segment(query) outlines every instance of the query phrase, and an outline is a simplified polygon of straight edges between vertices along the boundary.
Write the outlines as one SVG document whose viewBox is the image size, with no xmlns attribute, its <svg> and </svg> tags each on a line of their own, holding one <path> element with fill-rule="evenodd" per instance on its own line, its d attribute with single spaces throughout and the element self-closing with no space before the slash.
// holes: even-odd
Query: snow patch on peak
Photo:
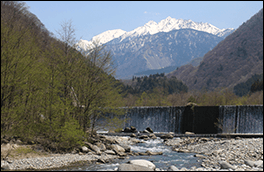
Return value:
<svg viewBox="0 0 264 172">
<path fill-rule="evenodd" d="M 165 19 L 164 19 L 157 23 L 155 21 L 151 20 L 148 22 L 143 26 L 138 27 L 135 29 L 131 31 L 127 32 L 121 29 L 109 30 L 102 33 L 93 37 L 91 41 L 94 41 L 99 40 L 101 45 L 102 44 L 106 43 L 116 38 L 115 42 L 121 42 L 124 40 L 130 40 L 134 38 L 135 37 L 137 37 L 150 34 L 151 35 L 161 32 L 169 32 L 173 30 L 186 29 L 192 29 L 206 32 L 222 37 L 228 34 L 234 30 L 233 28 L 224 29 L 220 29 L 208 23 L 199 22 L 195 22 L 191 20 L 177 19 L 176 19 L 169 16 Z"/>
<path fill-rule="evenodd" d="M 116 29 L 114 30 L 109 30 L 102 33 L 93 37 L 91 41 L 99 41 L 101 45 L 102 44 L 103 44 L 112 40 L 119 37 L 125 33 L 127 32 L 125 31 L 120 29 Z"/>
</svg>

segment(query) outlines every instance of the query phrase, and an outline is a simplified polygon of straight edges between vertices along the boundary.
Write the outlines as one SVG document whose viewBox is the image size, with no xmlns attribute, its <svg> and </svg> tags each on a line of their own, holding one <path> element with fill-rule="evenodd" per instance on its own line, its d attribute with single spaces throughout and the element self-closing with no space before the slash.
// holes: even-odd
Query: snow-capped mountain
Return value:
<svg viewBox="0 0 264 172">
<path fill-rule="evenodd" d="M 143 26 L 141 26 L 131 31 L 127 32 L 121 29 L 109 30 L 102 33 L 93 37 L 90 41 L 82 40 L 78 43 L 81 48 L 85 49 L 91 45 L 93 40 L 94 41 L 99 40 L 100 44 L 104 44 L 114 39 L 115 39 L 115 41 L 111 43 L 119 43 L 125 41 L 129 41 L 136 37 L 137 37 L 150 34 L 151 35 L 161 32 L 169 32 L 173 30 L 186 29 L 186 28 L 190 29 L 194 29 L 194 30 L 207 32 L 220 37 L 224 37 L 231 33 L 235 29 L 231 28 L 225 29 L 220 29 L 208 23 L 199 22 L 195 22 L 191 20 L 176 19 L 169 16 L 166 19 L 162 20 L 158 23 L 152 20 L 147 23 Z"/>
<path fill-rule="evenodd" d="M 102 33 L 92 38 L 91 41 L 84 40 L 80 40 L 77 45 L 78 50 L 82 49 L 85 50 L 90 47 L 92 47 L 92 41 L 99 41 L 100 44 L 106 44 L 106 49 L 111 51 L 113 55 L 113 59 L 117 65 L 117 69 L 116 73 L 118 78 L 131 78 L 133 74 L 139 72 L 151 69 L 158 69 L 170 66 L 180 66 L 189 62 L 195 58 L 202 57 L 205 53 L 209 51 L 227 36 L 235 30 L 231 28 L 225 29 L 220 29 L 208 23 L 194 22 L 190 20 L 176 19 L 169 17 L 157 23 L 154 21 L 150 21 L 143 26 L 141 26 L 129 32 L 120 29 L 110 30 Z"/>
</svg>

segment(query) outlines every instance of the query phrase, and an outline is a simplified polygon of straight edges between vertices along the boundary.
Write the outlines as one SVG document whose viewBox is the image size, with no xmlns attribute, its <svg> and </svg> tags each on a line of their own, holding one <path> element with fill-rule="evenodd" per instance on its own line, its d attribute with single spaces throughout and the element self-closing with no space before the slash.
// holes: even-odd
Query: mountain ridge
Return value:
<svg viewBox="0 0 264 172">
<path fill-rule="evenodd" d="M 233 88 L 233 86 L 239 83 L 244 82 L 248 79 L 255 74 L 259 74 L 263 73 L 263 8 L 261 10 L 244 23 L 235 31 L 229 35 L 222 41 L 210 51 L 205 54 L 202 61 L 198 67 L 194 67 L 190 65 L 182 66 L 177 70 L 172 72 L 167 75 L 168 77 L 175 76 L 179 79 L 183 81 L 190 89 L 195 89 L 199 90 L 205 88 L 209 90 L 226 87 Z"/>
<path fill-rule="evenodd" d="M 202 31 L 216 35 L 220 37 L 224 37 L 234 30 L 233 28 L 221 29 L 218 28 L 206 22 L 207 23 L 199 22 L 195 22 L 189 19 L 189 20 L 171 18 L 169 15 L 167 18 L 162 20 L 158 23 L 154 22 L 156 21 L 151 20 L 143 25 L 136 28 L 131 31 L 127 32 L 121 29 L 119 29 L 109 30 L 95 36 L 89 41 L 85 40 L 81 40 L 77 43 L 80 44 L 85 44 L 87 46 L 80 46 L 80 48 L 85 49 L 90 45 L 92 45 L 92 41 L 97 41 L 97 40 L 102 44 L 108 43 L 109 42 L 115 39 L 114 43 L 119 43 L 123 41 L 128 41 L 134 38 L 135 37 L 137 37 L 149 34 L 151 35 L 155 34 L 159 32 L 168 32 L 174 30 L 184 29 L 188 28 L 200 31 Z"/>
<path fill-rule="evenodd" d="M 132 77 L 134 73 L 140 72 L 153 69 L 159 69 L 170 66 L 181 66 L 189 62 L 196 57 L 201 57 L 215 46 L 227 36 L 235 30 L 233 29 L 220 29 L 208 23 L 198 22 L 193 22 L 192 20 L 174 19 L 176 18 L 167 17 L 167 18 L 157 23 L 152 20 L 141 26 L 129 32 L 118 29 L 107 31 L 92 38 L 92 41 L 100 41 L 95 39 L 101 39 L 101 44 L 104 43 L 106 49 L 111 51 L 116 65 L 117 66 L 116 77 L 121 79 Z M 92 48 L 92 42 L 85 40 L 80 40 L 78 44 L 78 50 L 83 49 Z"/>
</svg>

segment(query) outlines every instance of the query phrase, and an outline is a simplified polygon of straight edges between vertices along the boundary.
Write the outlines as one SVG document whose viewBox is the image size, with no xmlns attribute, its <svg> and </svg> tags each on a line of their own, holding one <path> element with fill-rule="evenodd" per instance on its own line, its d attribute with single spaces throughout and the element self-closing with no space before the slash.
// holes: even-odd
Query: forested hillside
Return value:
<svg viewBox="0 0 264 172">
<path fill-rule="evenodd" d="M 168 73 L 168 77 L 175 76 L 182 81 L 188 86 L 190 90 L 194 89 L 199 90 L 204 88 L 209 90 L 213 90 L 216 88 L 227 87 L 232 88 L 236 85 L 240 83 L 245 82 L 254 75 L 263 73 L 263 9 L 262 9 L 258 12 L 247 21 L 241 24 L 241 26 L 228 36 L 215 47 L 204 55 L 203 60 L 198 67 L 194 67 L 190 65 L 183 66 L 169 74 Z"/>
<path fill-rule="evenodd" d="M 251 92 L 255 92 L 258 91 L 263 90 L 263 74 L 257 75 L 259 74 L 256 74 L 254 75 L 245 82 L 240 83 L 234 86 L 234 93 L 239 96 L 243 96 L 246 95 Z M 262 85 L 261 84 L 262 81 Z M 261 88 L 262 87 L 262 90 Z"/>
<path fill-rule="evenodd" d="M 19 2 L 1 1 L 1 136 L 5 135 L 9 135 L 21 137 L 25 141 L 31 141 L 37 138 L 42 138 L 41 143 L 53 150 L 69 150 L 81 143 L 80 141 L 87 138 L 93 132 L 88 130 L 96 125 L 96 120 L 101 113 L 111 110 L 110 108 L 103 108 L 122 106 L 121 98 L 118 88 L 114 87 L 117 81 L 113 78 L 114 70 L 112 66 L 111 52 L 103 50 L 104 47 L 96 45 L 91 51 L 82 54 L 75 49 L 74 28 L 70 22 L 65 22 L 61 24 L 61 30 L 58 31 L 59 38 L 55 38 L 45 27 L 35 15 L 29 12 L 24 3 Z"/>
</svg>

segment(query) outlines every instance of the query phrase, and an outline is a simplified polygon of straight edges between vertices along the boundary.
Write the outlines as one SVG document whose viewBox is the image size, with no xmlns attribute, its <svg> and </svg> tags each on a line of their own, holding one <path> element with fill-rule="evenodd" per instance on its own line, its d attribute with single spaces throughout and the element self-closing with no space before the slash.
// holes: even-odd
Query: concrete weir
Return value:
<svg viewBox="0 0 264 172">
<path fill-rule="evenodd" d="M 121 118 L 127 119 L 127 121 L 124 125 L 124 127 L 128 127 L 133 126 L 139 131 L 143 131 L 148 127 L 152 128 L 153 131 L 158 133 L 163 132 L 172 132 L 176 135 L 183 134 L 187 131 L 192 132 L 196 134 L 226 134 L 235 133 L 237 137 L 240 134 L 254 136 L 263 135 L 263 105 L 253 105 L 239 106 L 233 105 L 231 106 L 187 106 L 165 107 L 137 107 L 127 108 L 126 113 Z"/>
</svg>

